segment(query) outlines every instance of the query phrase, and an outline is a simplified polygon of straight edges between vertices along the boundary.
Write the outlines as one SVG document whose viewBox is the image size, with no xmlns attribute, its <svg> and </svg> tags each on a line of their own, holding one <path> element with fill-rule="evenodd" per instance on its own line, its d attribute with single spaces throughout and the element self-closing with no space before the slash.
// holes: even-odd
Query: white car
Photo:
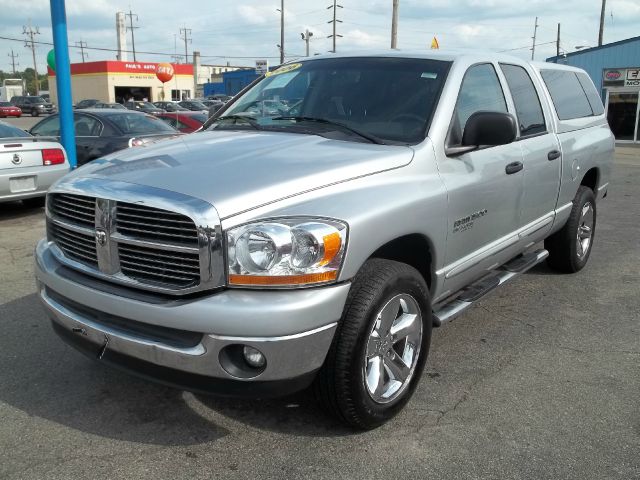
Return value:
<svg viewBox="0 0 640 480">
<path fill-rule="evenodd" d="M 0 203 L 4 202 L 20 200 L 27 206 L 34 207 L 44 206 L 46 192 L 53 183 L 70 171 L 70 166 L 66 153 L 61 144 L 56 141 L 41 137 L 34 137 L 19 128 L 0 122 Z"/>
</svg>

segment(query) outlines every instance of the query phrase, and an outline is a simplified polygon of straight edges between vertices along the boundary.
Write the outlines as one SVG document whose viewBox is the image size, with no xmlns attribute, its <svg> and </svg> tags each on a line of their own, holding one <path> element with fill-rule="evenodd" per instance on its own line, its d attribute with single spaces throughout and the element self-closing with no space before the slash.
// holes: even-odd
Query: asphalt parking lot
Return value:
<svg viewBox="0 0 640 480">
<path fill-rule="evenodd" d="M 452 323 L 434 331 L 431 354 L 422 382 L 406 410 L 390 423 L 372 432 L 356 433 L 343 428 L 319 410 L 309 393 L 268 401 L 231 400 L 195 395 L 148 383 L 90 361 L 58 340 L 36 299 L 32 270 L 32 249 L 44 230 L 43 210 L 27 210 L 19 204 L 0 204 L 0 263 L 2 270 L 0 301 L 0 479 L 187 478 L 297 478 L 604 479 L 640 479 L 640 240 L 637 217 L 640 210 L 640 149 L 622 149 L 617 152 L 615 171 L 608 198 L 599 204 L 595 244 L 588 266 L 577 275 L 557 275 L 542 265 L 498 291 Z"/>
</svg>

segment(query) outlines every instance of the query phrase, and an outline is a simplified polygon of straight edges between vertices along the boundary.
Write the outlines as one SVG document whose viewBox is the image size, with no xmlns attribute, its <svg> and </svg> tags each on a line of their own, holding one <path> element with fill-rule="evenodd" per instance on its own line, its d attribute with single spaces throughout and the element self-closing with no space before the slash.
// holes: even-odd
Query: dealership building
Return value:
<svg viewBox="0 0 640 480">
<path fill-rule="evenodd" d="M 194 91 L 193 64 L 173 64 L 174 76 L 169 82 L 163 84 L 156 76 L 157 63 L 125 61 L 96 61 L 91 62 L 71 64 L 72 99 L 75 104 L 84 99 L 95 99 L 105 102 L 121 102 L 131 99 L 137 100 L 160 101 L 179 100 L 193 97 Z M 55 72 L 49 69 L 49 81 L 51 101 L 57 103 Z"/>
<path fill-rule="evenodd" d="M 546 61 L 574 66 L 586 70 L 601 93 L 610 126 L 618 142 L 640 144 L 640 37 L 632 38 L 596 47 L 588 48 L 555 57 L 550 57 Z"/>
</svg>

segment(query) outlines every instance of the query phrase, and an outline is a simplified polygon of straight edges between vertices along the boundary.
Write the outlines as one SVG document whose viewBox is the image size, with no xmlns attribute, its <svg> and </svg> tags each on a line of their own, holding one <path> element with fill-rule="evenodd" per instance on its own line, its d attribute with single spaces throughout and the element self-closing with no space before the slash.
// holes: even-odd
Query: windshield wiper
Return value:
<svg viewBox="0 0 640 480">
<path fill-rule="evenodd" d="M 299 122 L 314 122 L 338 127 L 351 132 L 375 144 L 385 145 L 386 143 L 380 138 L 374 135 L 367 133 L 343 123 L 323 118 L 310 117 L 306 116 L 280 116 L 276 117 L 272 117 L 272 120 L 291 120 Z"/>
<path fill-rule="evenodd" d="M 210 120 L 210 125 L 219 122 L 223 120 L 234 120 L 238 121 L 239 120 L 244 121 L 256 130 L 260 130 L 260 126 L 258 122 L 254 119 L 250 117 L 242 115 L 228 115 L 226 116 L 221 116 Z"/>
</svg>

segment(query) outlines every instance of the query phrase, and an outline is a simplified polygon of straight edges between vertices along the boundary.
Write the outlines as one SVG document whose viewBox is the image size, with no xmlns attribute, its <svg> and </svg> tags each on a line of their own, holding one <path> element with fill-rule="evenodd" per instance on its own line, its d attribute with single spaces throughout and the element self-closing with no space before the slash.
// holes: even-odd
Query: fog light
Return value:
<svg viewBox="0 0 640 480">
<path fill-rule="evenodd" d="M 263 354 L 258 350 L 250 346 L 243 346 L 243 354 L 244 358 L 248 365 L 254 368 L 261 368 L 265 366 L 266 360 Z"/>
</svg>

